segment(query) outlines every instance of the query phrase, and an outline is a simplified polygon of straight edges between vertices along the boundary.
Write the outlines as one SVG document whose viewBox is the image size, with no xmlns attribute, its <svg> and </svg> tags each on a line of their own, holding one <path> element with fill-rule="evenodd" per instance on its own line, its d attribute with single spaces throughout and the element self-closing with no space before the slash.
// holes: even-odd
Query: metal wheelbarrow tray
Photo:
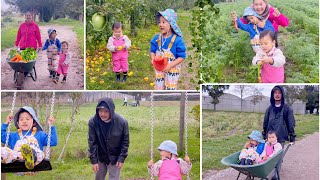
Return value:
<svg viewBox="0 0 320 180">
<path fill-rule="evenodd" d="M 256 177 L 263 179 L 267 179 L 267 177 L 275 168 L 278 175 L 278 179 L 280 179 L 279 173 L 278 170 L 278 164 L 283 160 L 284 156 L 288 150 L 291 145 L 290 144 L 286 147 L 285 152 L 283 149 L 263 163 L 251 165 L 239 165 L 238 162 L 240 151 L 223 158 L 220 162 L 224 165 L 229 166 L 235 169 L 240 172 L 239 173 L 237 179 L 238 179 L 241 173 L 247 175 L 247 176 Z"/>
</svg>

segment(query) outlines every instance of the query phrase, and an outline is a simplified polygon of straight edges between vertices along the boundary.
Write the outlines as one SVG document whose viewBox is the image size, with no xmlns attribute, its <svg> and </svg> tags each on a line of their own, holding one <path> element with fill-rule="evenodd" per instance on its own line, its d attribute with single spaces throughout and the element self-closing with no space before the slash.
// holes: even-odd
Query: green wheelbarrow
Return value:
<svg viewBox="0 0 320 180">
<path fill-rule="evenodd" d="M 251 179 L 254 179 L 255 177 L 268 180 L 267 177 L 275 168 L 278 178 L 278 180 L 280 180 L 279 169 L 279 165 L 280 163 L 283 159 L 291 144 L 289 144 L 286 148 L 285 150 L 281 150 L 271 158 L 270 158 L 266 161 L 260 164 L 248 165 L 239 165 L 238 163 L 240 152 L 235 153 L 223 158 L 220 162 L 224 165 L 229 166 L 235 169 L 240 172 L 239 173 L 237 179 L 238 180 L 240 176 L 240 174 L 244 174 Z"/>
</svg>

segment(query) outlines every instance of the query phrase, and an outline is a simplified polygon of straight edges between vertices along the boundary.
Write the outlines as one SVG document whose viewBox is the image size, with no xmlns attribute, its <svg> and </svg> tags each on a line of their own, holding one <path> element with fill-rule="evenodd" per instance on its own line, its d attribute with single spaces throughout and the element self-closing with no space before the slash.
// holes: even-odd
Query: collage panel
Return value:
<svg viewBox="0 0 320 180">
<path fill-rule="evenodd" d="M 200 92 L 135 92 L 97 91 L 95 92 L 1 92 L 1 117 L 2 121 L 1 140 L 3 145 L 1 149 L 1 170 L 3 179 L 107 179 L 136 179 L 167 178 L 200 179 Z"/>
<path fill-rule="evenodd" d="M 2 90 L 64 90 L 84 90 L 84 0 L 66 0 L 47 1 L 41 2 L 36 0 L 20 1 L 11 1 L 1 0 L 1 86 Z"/>
<path fill-rule="evenodd" d="M 126 0 L 122 1 L 110 0 L 104 1 L 86 0 L 86 19 L 87 23 L 86 30 L 86 89 L 91 90 L 153 90 L 191 90 L 200 89 L 197 83 L 199 78 L 198 73 L 199 64 L 194 54 L 196 50 L 193 46 L 193 31 L 190 27 L 192 22 L 192 8 L 195 8 L 194 0 L 186 1 L 172 1 Z"/>
<path fill-rule="evenodd" d="M 196 46 L 202 50 L 199 58 L 201 66 L 200 73 L 202 73 L 202 82 L 209 83 L 315 83 L 319 83 L 319 2 L 312 0 L 289 0 L 285 1 L 273 0 L 216 0 L 212 1 L 201 1 L 196 17 L 203 26 L 199 27 L 198 35 L 200 43 Z"/>
<path fill-rule="evenodd" d="M 310 179 L 314 180 L 319 179 L 319 85 L 285 85 L 281 86 L 269 85 L 202 85 L 202 180 L 229 179 L 251 179 L 255 178 L 270 179 L 282 179 L 286 180 L 297 179 Z"/>
</svg>

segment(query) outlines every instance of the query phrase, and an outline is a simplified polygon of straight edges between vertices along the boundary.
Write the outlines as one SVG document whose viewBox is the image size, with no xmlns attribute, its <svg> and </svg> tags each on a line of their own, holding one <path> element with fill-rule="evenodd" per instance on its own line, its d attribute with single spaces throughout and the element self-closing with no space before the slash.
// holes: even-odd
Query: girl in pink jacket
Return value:
<svg viewBox="0 0 320 180">
<path fill-rule="evenodd" d="M 288 18 L 284 15 L 279 12 L 277 8 L 272 7 L 271 5 L 267 3 L 267 0 L 253 0 L 251 7 L 253 7 L 256 12 L 264 19 L 268 19 L 272 24 L 274 28 L 276 33 L 278 32 L 278 26 L 286 27 L 289 26 L 290 22 Z M 245 18 L 241 18 L 241 21 L 246 24 L 248 23 Z M 261 23 L 260 25 L 258 24 L 259 27 L 264 27 L 264 24 Z"/>
<path fill-rule="evenodd" d="M 27 48 L 33 48 L 36 50 L 41 50 L 42 44 L 39 26 L 32 20 L 32 16 L 31 12 L 27 12 L 25 15 L 25 22 L 20 25 L 17 34 L 15 44 L 16 47 L 20 47 L 21 50 L 23 50 Z"/>
<path fill-rule="evenodd" d="M 116 75 L 116 82 L 120 82 L 121 74 L 122 73 L 123 73 L 123 77 L 122 82 L 126 82 L 127 78 L 128 70 L 128 49 L 129 49 L 131 45 L 131 41 L 130 40 L 127 36 L 122 34 L 122 24 L 119 22 L 117 22 L 113 24 L 112 28 L 113 32 L 113 36 L 108 39 L 107 47 L 110 52 L 111 50 L 112 54 L 113 71 Z"/>
<path fill-rule="evenodd" d="M 260 33 L 260 43 L 261 49 L 257 52 L 252 61 L 253 65 L 262 65 L 261 70 L 261 74 L 262 82 L 265 83 L 284 83 L 284 71 L 285 57 L 280 49 L 278 49 L 276 43 L 277 39 L 275 33 L 269 30 L 265 30 Z"/>
<path fill-rule="evenodd" d="M 182 180 L 182 175 L 187 175 L 191 169 L 192 165 L 188 156 L 185 157 L 185 160 L 178 158 L 177 147 L 176 143 L 170 140 L 165 140 L 167 141 L 162 142 L 158 148 L 160 152 L 161 158 L 161 160 L 160 160 L 154 164 L 152 160 L 149 161 L 148 166 L 148 170 L 151 176 L 153 177 L 157 176 L 160 178 L 157 180 Z"/>
</svg>

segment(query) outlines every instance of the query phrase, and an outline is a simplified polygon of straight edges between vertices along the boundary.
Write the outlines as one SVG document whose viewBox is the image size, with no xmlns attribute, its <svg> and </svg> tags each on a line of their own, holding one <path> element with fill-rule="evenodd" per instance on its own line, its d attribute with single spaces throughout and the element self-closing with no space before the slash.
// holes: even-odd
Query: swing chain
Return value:
<svg viewBox="0 0 320 180">
<path fill-rule="evenodd" d="M 150 137 L 151 142 L 150 157 L 152 161 L 153 159 L 153 155 L 154 157 L 153 151 L 154 141 L 153 143 L 154 135 L 154 113 L 153 98 L 154 95 L 152 91 L 150 98 L 151 98 L 150 102 L 151 100 L 151 109 L 150 107 L 151 115 L 151 119 L 150 124 L 151 128 L 150 129 L 151 137 Z M 154 178 L 153 173 L 153 167 L 151 167 L 151 180 L 155 179 Z"/>
<path fill-rule="evenodd" d="M 7 130 L 6 140 L 5 147 L 9 146 L 8 145 L 9 138 L 10 134 L 11 124 L 12 120 L 11 120 L 8 125 Z M 14 115 L 13 114 L 15 105 L 16 97 L 16 92 L 17 94 L 16 90 L 14 93 L 11 109 L 10 114 Z"/>
<path fill-rule="evenodd" d="M 47 146 L 46 151 L 46 158 L 49 159 L 50 159 L 50 152 L 51 136 L 51 123 L 49 123 L 48 136 Z M 55 92 L 53 91 L 51 103 L 51 107 L 49 119 L 53 114 L 54 108 L 55 95 Z"/>
<path fill-rule="evenodd" d="M 186 91 L 185 96 L 185 113 L 184 122 L 185 128 L 184 126 L 185 130 L 185 155 L 188 155 L 188 94 Z"/>
<path fill-rule="evenodd" d="M 184 126 L 185 132 L 185 156 L 188 156 L 188 92 L 186 92 L 185 95 L 185 113 L 184 122 L 185 128 Z M 190 180 L 190 177 L 188 172 L 187 176 L 187 180 Z"/>
</svg>

